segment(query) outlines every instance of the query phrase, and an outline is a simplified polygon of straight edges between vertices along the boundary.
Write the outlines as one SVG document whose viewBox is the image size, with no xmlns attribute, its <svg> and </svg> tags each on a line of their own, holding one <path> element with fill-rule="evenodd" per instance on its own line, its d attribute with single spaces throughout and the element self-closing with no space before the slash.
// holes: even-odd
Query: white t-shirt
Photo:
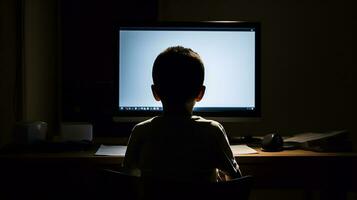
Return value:
<svg viewBox="0 0 357 200">
<path fill-rule="evenodd" d="M 241 173 L 230 148 L 228 140 L 224 129 L 222 125 L 215 121 L 196 116 L 186 117 L 158 116 L 137 124 L 132 131 L 129 141 L 123 165 L 124 169 L 129 169 L 137 173 L 137 175 L 158 177 L 171 180 L 194 181 L 215 181 L 217 178 L 217 169 L 220 169 L 232 177 L 240 177 Z"/>
</svg>

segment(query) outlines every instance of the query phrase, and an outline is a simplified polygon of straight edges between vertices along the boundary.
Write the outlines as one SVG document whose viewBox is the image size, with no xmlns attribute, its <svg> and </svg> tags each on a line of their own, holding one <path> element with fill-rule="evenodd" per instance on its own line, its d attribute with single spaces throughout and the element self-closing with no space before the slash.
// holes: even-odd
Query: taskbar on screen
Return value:
<svg viewBox="0 0 357 200">
<path fill-rule="evenodd" d="M 133 106 L 129 107 L 128 106 L 124 107 L 119 107 L 119 110 L 122 111 L 162 111 L 162 107 L 147 107 L 137 106 Z"/>
<path fill-rule="evenodd" d="M 255 109 L 255 107 L 194 107 L 193 111 L 198 112 L 211 112 L 238 111 L 254 111 Z M 161 111 L 164 109 L 161 107 L 156 107 L 130 106 L 123 106 L 119 107 L 120 112 L 121 111 L 135 111 Z"/>
</svg>

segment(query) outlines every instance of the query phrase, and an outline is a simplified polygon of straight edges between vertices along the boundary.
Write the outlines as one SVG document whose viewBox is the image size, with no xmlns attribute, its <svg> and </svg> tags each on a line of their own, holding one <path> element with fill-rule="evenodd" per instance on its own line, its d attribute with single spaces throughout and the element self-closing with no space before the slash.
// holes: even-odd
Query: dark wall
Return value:
<svg viewBox="0 0 357 200">
<path fill-rule="evenodd" d="M 0 1 L 0 147 L 8 143 L 11 137 L 11 133 L 16 119 L 15 112 L 15 91 L 16 69 L 19 64 L 18 57 L 19 57 L 19 53 L 17 49 L 18 38 L 18 34 L 19 28 L 17 24 L 19 20 L 18 16 L 17 9 L 19 5 L 18 1 L 9 0 Z"/>
<path fill-rule="evenodd" d="M 185 21 L 216 20 L 234 20 L 259 21 L 262 25 L 262 121 L 254 123 L 247 123 L 225 124 L 230 134 L 263 134 L 274 131 L 286 134 L 290 134 L 303 131 L 325 131 L 337 129 L 349 129 L 357 140 L 357 129 L 355 124 L 356 108 L 356 83 L 355 78 L 357 65 L 354 56 L 356 55 L 357 15 L 354 9 L 356 2 L 345 0 L 330 0 L 326 1 L 312 0 L 295 1 L 273 0 L 254 0 L 250 1 L 234 0 L 213 1 L 215 0 L 182 1 L 169 0 L 160 2 L 159 20 Z"/>
<path fill-rule="evenodd" d="M 114 108 L 114 103 L 115 55 L 114 25 L 121 21 L 133 20 L 148 21 L 152 21 L 157 19 L 157 0 L 148 0 L 115 1 L 117 0 L 103 1 L 90 0 L 72 1 L 62 1 L 60 6 L 61 10 L 62 48 L 62 109 L 61 121 L 86 121 L 94 123 L 94 132 L 98 135 L 102 134 L 128 135 L 133 124 L 113 124 L 112 119 Z M 122 132 L 118 128 L 124 129 Z"/>
<path fill-rule="evenodd" d="M 112 114 L 114 82 L 114 56 L 112 35 L 112 25 L 119 20 L 156 20 L 154 19 L 177 21 L 230 20 L 260 21 L 262 25 L 262 116 L 261 122 L 247 123 L 224 124 L 226 128 L 231 135 L 254 134 L 265 134 L 273 131 L 277 131 L 283 134 L 290 134 L 303 131 L 325 131 L 337 129 L 348 129 L 357 138 L 355 133 L 357 129 L 354 123 L 354 117 L 356 113 L 355 81 L 356 63 L 354 59 L 356 42 L 356 24 L 354 20 L 357 16 L 353 9 L 355 3 L 346 0 L 310 1 L 291 1 L 275 0 L 265 1 L 261 0 L 245 1 L 226 0 L 222 1 L 190 1 L 186 0 L 178 1 L 171 0 L 159 1 L 129 1 L 124 4 L 120 1 L 60 1 L 60 18 L 62 53 L 62 91 L 61 106 L 62 115 L 60 119 L 64 121 L 88 121 L 98 123 L 95 127 L 108 127 Z M 111 132 L 111 130 L 105 130 L 101 132 Z"/>
</svg>

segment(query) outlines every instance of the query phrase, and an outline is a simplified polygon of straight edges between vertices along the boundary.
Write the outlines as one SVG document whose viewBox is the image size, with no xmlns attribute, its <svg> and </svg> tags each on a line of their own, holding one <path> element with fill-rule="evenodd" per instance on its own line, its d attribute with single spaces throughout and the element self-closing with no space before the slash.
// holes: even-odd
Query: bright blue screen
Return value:
<svg viewBox="0 0 357 200">
<path fill-rule="evenodd" d="M 203 61 L 205 68 L 205 77 L 204 84 L 206 87 L 206 92 L 203 99 L 195 105 L 195 110 L 198 111 L 226 109 L 242 109 L 253 110 L 255 107 L 255 33 L 254 29 L 236 30 L 168 30 L 130 29 L 122 28 L 119 32 L 119 100 L 118 104 L 120 110 L 161 110 L 161 103 L 156 101 L 152 96 L 151 87 L 153 83 L 152 76 L 152 69 L 153 63 L 158 54 L 165 50 L 167 47 L 179 45 L 193 50 L 198 53 Z"/>
</svg>

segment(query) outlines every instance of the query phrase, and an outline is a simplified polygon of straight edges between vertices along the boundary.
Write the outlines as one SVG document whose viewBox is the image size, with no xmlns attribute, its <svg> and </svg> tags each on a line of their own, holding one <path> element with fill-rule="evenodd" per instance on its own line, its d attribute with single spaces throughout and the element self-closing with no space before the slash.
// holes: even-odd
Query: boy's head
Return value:
<svg viewBox="0 0 357 200">
<path fill-rule="evenodd" d="M 205 86 L 203 86 L 204 78 L 204 65 L 199 55 L 191 49 L 180 46 L 173 47 L 170 47 L 158 55 L 154 62 L 152 74 L 154 83 L 152 86 L 153 93 L 156 100 L 161 100 L 163 104 L 170 105 L 174 105 L 192 103 L 200 101 L 202 98 L 205 90 Z"/>
</svg>

